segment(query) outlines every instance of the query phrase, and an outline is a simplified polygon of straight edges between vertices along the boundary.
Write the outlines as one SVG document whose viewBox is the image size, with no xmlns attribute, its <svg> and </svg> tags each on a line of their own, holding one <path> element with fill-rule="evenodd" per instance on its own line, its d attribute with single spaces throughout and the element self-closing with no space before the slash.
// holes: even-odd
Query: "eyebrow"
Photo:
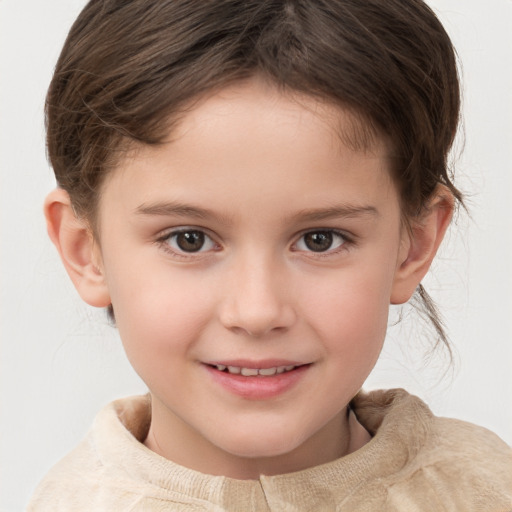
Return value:
<svg viewBox="0 0 512 512">
<path fill-rule="evenodd" d="M 157 202 L 150 204 L 142 204 L 135 209 L 136 214 L 151 216 L 166 216 L 183 217 L 199 219 L 217 219 L 222 222 L 227 224 L 231 221 L 228 216 L 218 214 L 208 209 L 179 202 L 171 201 L 167 202 Z M 366 205 L 357 205 L 343 204 L 322 208 L 303 209 L 293 215 L 289 218 L 294 221 L 312 222 L 338 218 L 354 218 L 370 216 L 375 217 L 379 215 L 378 211 L 374 206 Z"/>
<path fill-rule="evenodd" d="M 184 217 L 202 220 L 203 219 L 217 219 L 225 224 L 229 223 L 229 219 L 224 215 L 220 215 L 210 210 L 200 207 L 174 201 L 158 202 L 150 204 L 142 204 L 135 209 L 135 213 L 140 215 L 153 216 Z"/>
<path fill-rule="evenodd" d="M 355 218 L 368 216 L 373 217 L 379 216 L 379 212 L 374 206 L 366 205 L 348 205 L 347 204 L 323 208 L 307 209 L 299 211 L 298 213 L 293 215 L 294 219 L 305 221 L 317 221 L 326 220 L 334 218 Z"/>
<path fill-rule="evenodd" d="M 163 216 L 169 216 L 173 215 L 182 216 L 189 216 L 199 218 L 205 218 L 211 216 L 213 212 L 210 212 L 206 209 L 201 208 L 176 202 L 158 202 L 148 205 L 142 204 L 135 209 L 136 214 Z"/>
</svg>

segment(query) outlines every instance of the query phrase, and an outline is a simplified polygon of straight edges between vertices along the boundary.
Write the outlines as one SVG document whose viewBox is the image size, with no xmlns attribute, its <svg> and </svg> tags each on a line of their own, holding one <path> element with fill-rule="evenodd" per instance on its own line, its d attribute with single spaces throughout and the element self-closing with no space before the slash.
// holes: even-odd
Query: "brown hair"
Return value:
<svg viewBox="0 0 512 512">
<path fill-rule="evenodd" d="M 385 135 L 391 142 L 395 165 L 393 170 L 400 192 L 404 216 L 411 219 L 423 210 L 438 184 L 444 184 L 460 202 L 461 195 L 452 182 L 447 164 L 447 156 L 456 132 L 459 115 L 459 88 L 455 54 L 450 39 L 431 9 L 420 0 L 91 0 L 73 25 L 63 48 L 48 92 L 46 108 L 48 153 L 59 185 L 69 193 L 76 213 L 93 223 L 103 180 L 132 140 L 156 145 L 167 136 L 169 124 L 191 100 L 214 89 L 259 74 L 281 87 L 321 98 L 354 111 L 369 131 Z M 446 337 L 432 302 L 420 284 L 418 295 L 441 340 L 446 343 Z"/>
</svg>

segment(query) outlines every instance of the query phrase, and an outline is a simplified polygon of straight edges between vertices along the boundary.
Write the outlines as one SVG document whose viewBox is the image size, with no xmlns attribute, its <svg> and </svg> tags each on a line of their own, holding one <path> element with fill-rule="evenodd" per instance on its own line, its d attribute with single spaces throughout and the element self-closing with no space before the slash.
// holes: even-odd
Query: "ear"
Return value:
<svg viewBox="0 0 512 512">
<path fill-rule="evenodd" d="M 432 199 L 419 218 L 413 220 L 409 230 L 403 227 L 402 242 L 390 300 L 391 304 L 403 304 L 409 300 L 427 272 L 440 245 L 451 220 L 454 208 L 454 198 L 450 191 L 444 186 L 438 185 Z"/>
<path fill-rule="evenodd" d="M 74 285 L 82 299 L 88 304 L 98 307 L 107 307 L 111 302 L 102 269 L 101 256 L 98 246 L 95 242 L 89 225 L 83 220 L 77 218 L 71 206 L 69 195 L 63 189 L 55 189 L 47 197 L 44 204 L 44 209 L 49 237 L 56 247 L 63 263 Z"/>
</svg>

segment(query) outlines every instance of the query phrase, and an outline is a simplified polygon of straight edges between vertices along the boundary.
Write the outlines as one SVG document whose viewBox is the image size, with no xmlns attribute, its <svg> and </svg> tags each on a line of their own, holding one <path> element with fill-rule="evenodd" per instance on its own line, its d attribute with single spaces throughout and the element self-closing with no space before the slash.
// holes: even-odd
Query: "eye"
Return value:
<svg viewBox="0 0 512 512">
<path fill-rule="evenodd" d="M 299 240 L 296 245 L 297 249 L 303 251 L 308 251 L 320 253 L 332 251 L 342 246 L 346 241 L 345 237 L 341 234 L 332 230 L 320 230 L 318 231 L 312 231 L 304 234 Z"/>
<path fill-rule="evenodd" d="M 202 231 L 194 229 L 183 229 L 181 230 L 172 232 L 165 237 L 166 244 L 175 252 L 193 253 L 204 252 L 214 249 L 216 246 L 215 242 L 206 234 Z"/>
</svg>

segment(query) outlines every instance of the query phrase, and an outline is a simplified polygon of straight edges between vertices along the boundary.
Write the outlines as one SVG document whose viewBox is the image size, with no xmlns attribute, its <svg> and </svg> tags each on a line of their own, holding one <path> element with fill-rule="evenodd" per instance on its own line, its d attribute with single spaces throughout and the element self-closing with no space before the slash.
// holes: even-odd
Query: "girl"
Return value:
<svg viewBox="0 0 512 512">
<path fill-rule="evenodd" d="M 28 510 L 446 510 L 506 510 L 512 506 L 512 454 L 495 434 L 459 421 L 436 418 L 420 400 L 402 390 L 359 392 L 379 356 L 385 336 L 389 306 L 418 297 L 442 341 L 447 342 L 436 312 L 421 283 L 442 240 L 460 194 L 452 182 L 446 163 L 459 118 L 459 93 L 454 54 L 449 38 L 431 10 L 419 0 L 367 1 L 92 1 L 86 6 L 72 28 L 58 62 L 47 100 L 47 146 L 59 187 L 49 194 L 44 207 L 50 235 L 80 296 L 91 306 L 107 308 L 118 329 L 129 361 L 150 389 L 147 396 L 118 400 L 100 412 L 86 440 L 54 468 L 37 489 Z"/>
</svg>

